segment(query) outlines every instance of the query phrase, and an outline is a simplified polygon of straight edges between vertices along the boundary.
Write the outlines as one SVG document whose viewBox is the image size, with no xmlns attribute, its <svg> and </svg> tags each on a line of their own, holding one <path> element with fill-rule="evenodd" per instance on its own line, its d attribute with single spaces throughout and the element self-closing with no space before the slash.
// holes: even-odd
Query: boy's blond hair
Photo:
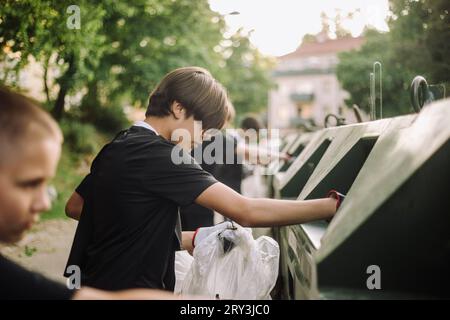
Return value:
<svg viewBox="0 0 450 320">
<path fill-rule="evenodd" d="M 49 114 L 29 99 L 22 95 L 14 92 L 4 87 L 0 87 L 0 163 L 6 158 L 20 147 L 22 143 L 26 143 L 28 139 L 44 137 L 50 136 L 58 140 L 62 144 L 63 137 L 60 129 L 58 125 Z"/>
</svg>

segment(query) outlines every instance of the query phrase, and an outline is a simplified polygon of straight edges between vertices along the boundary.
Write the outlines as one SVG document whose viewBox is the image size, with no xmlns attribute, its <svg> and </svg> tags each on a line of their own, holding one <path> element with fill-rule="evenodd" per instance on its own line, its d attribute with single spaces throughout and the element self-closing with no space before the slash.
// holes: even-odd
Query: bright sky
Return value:
<svg viewBox="0 0 450 320">
<path fill-rule="evenodd" d="M 298 46 L 304 34 L 309 33 L 315 34 L 321 30 L 321 20 L 320 15 L 323 10 L 329 17 L 337 15 L 335 9 L 340 9 L 342 16 L 359 9 L 352 22 L 342 24 L 356 36 L 360 34 L 365 25 L 370 25 L 381 30 L 389 30 L 385 21 L 388 13 L 388 0 L 209 0 L 211 9 L 225 15 L 236 10 L 240 15 L 229 15 L 225 17 L 230 32 L 234 32 L 241 27 L 247 32 L 252 30 L 250 38 L 253 44 L 264 54 L 278 56 L 294 51 Z"/>
</svg>

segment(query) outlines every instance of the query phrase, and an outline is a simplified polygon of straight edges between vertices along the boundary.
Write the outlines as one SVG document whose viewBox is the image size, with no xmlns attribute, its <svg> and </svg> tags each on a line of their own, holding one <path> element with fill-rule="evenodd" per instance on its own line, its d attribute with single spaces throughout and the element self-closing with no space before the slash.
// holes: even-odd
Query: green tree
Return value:
<svg viewBox="0 0 450 320">
<path fill-rule="evenodd" d="M 408 113 L 412 111 L 409 104 L 409 96 L 406 91 L 412 78 L 412 73 L 405 69 L 398 63 L 393 55 L 393 51 L 389 49 L 392 43 L 391 35 L 388 33 L 381 33 L 375 30 L 367 30 L 364 34 L 366 41 L 360 50 L 341 53 L 339 56 L 339 61 L 336 71 L 339 80 L 344 89 L 350 93 L 350 97 L 346 100 L 346 104 L 350 106 L 356 104 L 368 113 L 370 112 L 370 86 L 369 75 L 373 68 L 373 63 L 377 61 L 381 62 L 383 70 L 383 116 L 391 116 Z"/>
<path fill-rule="evenodd" d="M 450 9 L 450 5 L 448 1 L 444 0 L 421 0 L 417 1 L 407 0 L 390 0 L 390 8 L 391 14 L 388 21 L 392 38 L 392 48 L 395 56 L 402 65 L 404 67 L 424 76 L 432 82 L 449 82 L 450 78 L 450 17 L 449 13 Z"/>
<path fill-rule="evenodd" d="M 94 4 L 87 0 L 80 0 L 77 4 L 81 11 L 81 29 L 69 29 L 66 24 L 70 14 L 66 12 L 69 1 L 7 0 L 0 10 L 0 29 L 2 33 L 0 40 L 0 58 L 5 61 L 11 56 L 7 64 L 12 73 L 18 73 L 28 62 L 28 57 L 33 56 L 44 66 L 43 82 L 48 104 L 57 119 L 63 117 L 67 105 L 66 96 L 82 95 L 81 106 L 69 106 L 69 117 L 88 121 L 107 131 L 114 131 L 124 125 L 123 107 L 127 105 L 145 107 L 149 93 L 163 75 L 175 68 L 190 65 L 198 65 L 208 69 L 227 86 L 239 110 L 246 111 L 258 110 L 265 107 L 270 80 L 269 73 L 270 63 L 250 44 L 247 35 L 238 34 L 229 39 L 224 39 L 225 23 L 221 15 L 211 10 L 207 0 L 137 0 L 132 2 L 104 0 Z M 56 70 L 58 75 L 55 81 L 50 81 L 49 70 Z M 4 72 L 3 79 L 11 85 L 10 74 Z"/>
<path fill-rule="evenodd" d="M 110 131 L 114 131 L 122 125 L 120 120 L 123 116 L 123 105 L 145 106 L 150 92 L 164 74 L 175 68 L 190 65 L 198 65 L 212 69 L 219 64 L 221 56 L 212 49 L 222 41 L 222 30 L 224 26 L 224 22 L 219 15 L 210 10 L 206 0 L 196 1 L 180 0 L 176 1 L 166 0 L 138 0 L 130 3 L 116 2 L 105 8 L 106 12 L 103 21 L 102 31 L 108 44 L 107 48 L 94 72 L 96 76 L 87 84 L 88 92 L 82 103 L 81 109 L 84 119 L 95 123 L 97 127 Z"/>
<path fill-rule="evenodd" d="M 206 0 L 196 1 L 183 0 L 175 1 L 150 1 L 146 0 L 124 5 L 117 4 L 108 8 L 103 24 L 103 29 L 108 42 L 112 45 L 103 56 L 97 69 L 95 78 L 88 86 L 89 90 L 82 104 L 83 113 L 88 120 L 96 122 L 103 121 L 105 108 L 116 109 L 125 104 L 137 106 L 146 106 L 149 92 L 166 73 L 175 68 L 190 65 L 197 65 L 207 68 L 226 86 L 235 105 L 239 112 L 260 110 L 267 105 L 267 94 L 271 85 L 269 70 L 271 66 L 270 61 L 261 55 L 250 43 L 247 35 L 237 33 L 229 39 L 224 39 L 225 24 L 223 17 L 211 10 Z"/>
<path fill-rule="evenodd" d="M 255 112 L 263 110 L 267 106 L 268 92 L 274 85 L 270 77 L 270 69 L 271 71 L 275 63 L 270 59 L 263 56 L 251 43 L 247 34 L 243 34 L 242 30 L 238 30 L 235 34 L 231 36 L 222 48 L 223 54 L 226 58 L 223 67 L 224 72 L 221 75 L 221 79 L 228 91 L 237 113 Z"/>
<path fill-rule="evenodd" d="M 1 21 L 0 30 L 2 37 L 2 47 L 12 52 L 18 53 L 18 59 L 5 66 L 4 77 L 4 82 L 9 81 L 7 76 L 11 69 L 16 75 L 29 62 L 28 57 L 32 56 L 43 63 L 45 69 L 43 82 L 48 100 L 50 100 L 49 87 L 47 80 L 47 71 L 49 67 L 49 63 L 52 58 L 56 61 L 54 67 L 58 68 L 59 75 L 55 82 L 58 93 L 51 109 L 55 117 L 59 119 L 63 116 L 65 99 L 68 94 L 77 90 L 87 81 L 94 76 L 92 69 L 97 64 L 102 52 L 102 46 L 104 39 L 98 32 L 101 27 L 101 21 L 104 11 L 101 6 L 93 5 L 89 0 L 83 0 L 76 2 L 81 11 L 81 29 L 70 29 L 67 25 L 67 21 L 70 16 L 66 9 L 71 5 L 71 1 L 49 1 L 25 0 L 21 1 L 5 0 L 0 10 Z M 7 57 L 3 56 L 2 60 L 8 61 Z"/>
<path fill-rule="evenodd" d="M 350 98 L 345 102 L 349 105 L 355 103 L 369 112 L 369 74 L 372 70 L 373 61 L 380 61 L 383 65 L 383 115 L 391 116 L 413 112 L 409 102 L 409 87 L 414 76 L 419 74 L 425 76 L 429 83 L 442 83 L 446 85 L 448 90 L 450 78 L 450 47 L 448 43 L 450 28 L 448 1 L 442 0 L 422 0 L 418 1 L 406 0 L 390 0 L 390 7 L 391 13 L 388 21 L 390 29 L 386 34 L 373 30 L 367 30 L 364 34 L 366 41 L 360 50 L 343 53 L 339 55 L 340 61 L 337 67 L 337 76 L 344 89 L 350 93 Z"/>
</svg>

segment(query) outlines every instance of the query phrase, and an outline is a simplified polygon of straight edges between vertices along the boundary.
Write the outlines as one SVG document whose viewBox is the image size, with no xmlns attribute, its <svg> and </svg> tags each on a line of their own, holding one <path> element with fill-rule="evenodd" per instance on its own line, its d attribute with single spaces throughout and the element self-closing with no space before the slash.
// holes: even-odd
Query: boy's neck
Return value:
<svg viewBox="0 0 450 320">
<path fill-rule="evenodd" d="M 170 127 L 169 125 L 168 127 L 167 119 L 164 117 L 158 117 L 148 116 L 144 121 L 154 128 L 160 136 L 170 141 L 171 136 Z"/>
</svg>

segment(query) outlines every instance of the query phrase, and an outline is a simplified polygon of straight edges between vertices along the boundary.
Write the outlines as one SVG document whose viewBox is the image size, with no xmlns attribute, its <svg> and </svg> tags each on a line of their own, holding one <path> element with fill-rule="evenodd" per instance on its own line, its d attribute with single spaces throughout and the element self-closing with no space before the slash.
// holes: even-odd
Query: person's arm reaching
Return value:
<svg viewBox="0 0 450 320">
<path fill-rule="evenodd" d="M 242 157 L 251 164 L 256 165 L 267 165 L 275 159 L 277 159 L 286 161 L 291 159 L 292 157 L 285 153 L 275 152 L 268 149 L 240 144 L 238 144 L 236 148 L 236 153 Z"/>
<path fill-rule="evenodd" d="M 329 198 L 302 201 L 292 200 L 261 199 L 249 198 L 243 196 L 221 183 L 215 183 L 200 194 L 197 198 L 195 202 L 200 205 L 214 210 L 235 221 L 239 224 L 246 227 L 265 227 L 287 225 L 298 224 L 316 220 L 326 219 L 332 217 L 336 211 L 337 199 Z"/>
<path fill-rule="evenodd" d="M 79 220 L 81 215 L 85 200 L 89 196 L 92 182 L 92 175 L 88 174 L 81 182 L 74 191 L 69 199 L 66 204 L 65 211 L 67 216 L 75 220 Z"/>
<path fill-rule="evenodd" d="M 187 251 L 192 254 L 193 248 L 194 250 L 194 244 L 193 246 L 192 239 L 194 238 L 195 232 L 193 231 L 183 231 L 182 234 L 182 249 Z"/>
<path fill-rule="evenodd" d="M 69 199 L 66 204 L 65 208 L 65 212 L 67 216 L 78 221 L 80 218 L 84 203 L 84 198 L 80 195 L 75 191 L 74 191 Z"/>
</svg>

